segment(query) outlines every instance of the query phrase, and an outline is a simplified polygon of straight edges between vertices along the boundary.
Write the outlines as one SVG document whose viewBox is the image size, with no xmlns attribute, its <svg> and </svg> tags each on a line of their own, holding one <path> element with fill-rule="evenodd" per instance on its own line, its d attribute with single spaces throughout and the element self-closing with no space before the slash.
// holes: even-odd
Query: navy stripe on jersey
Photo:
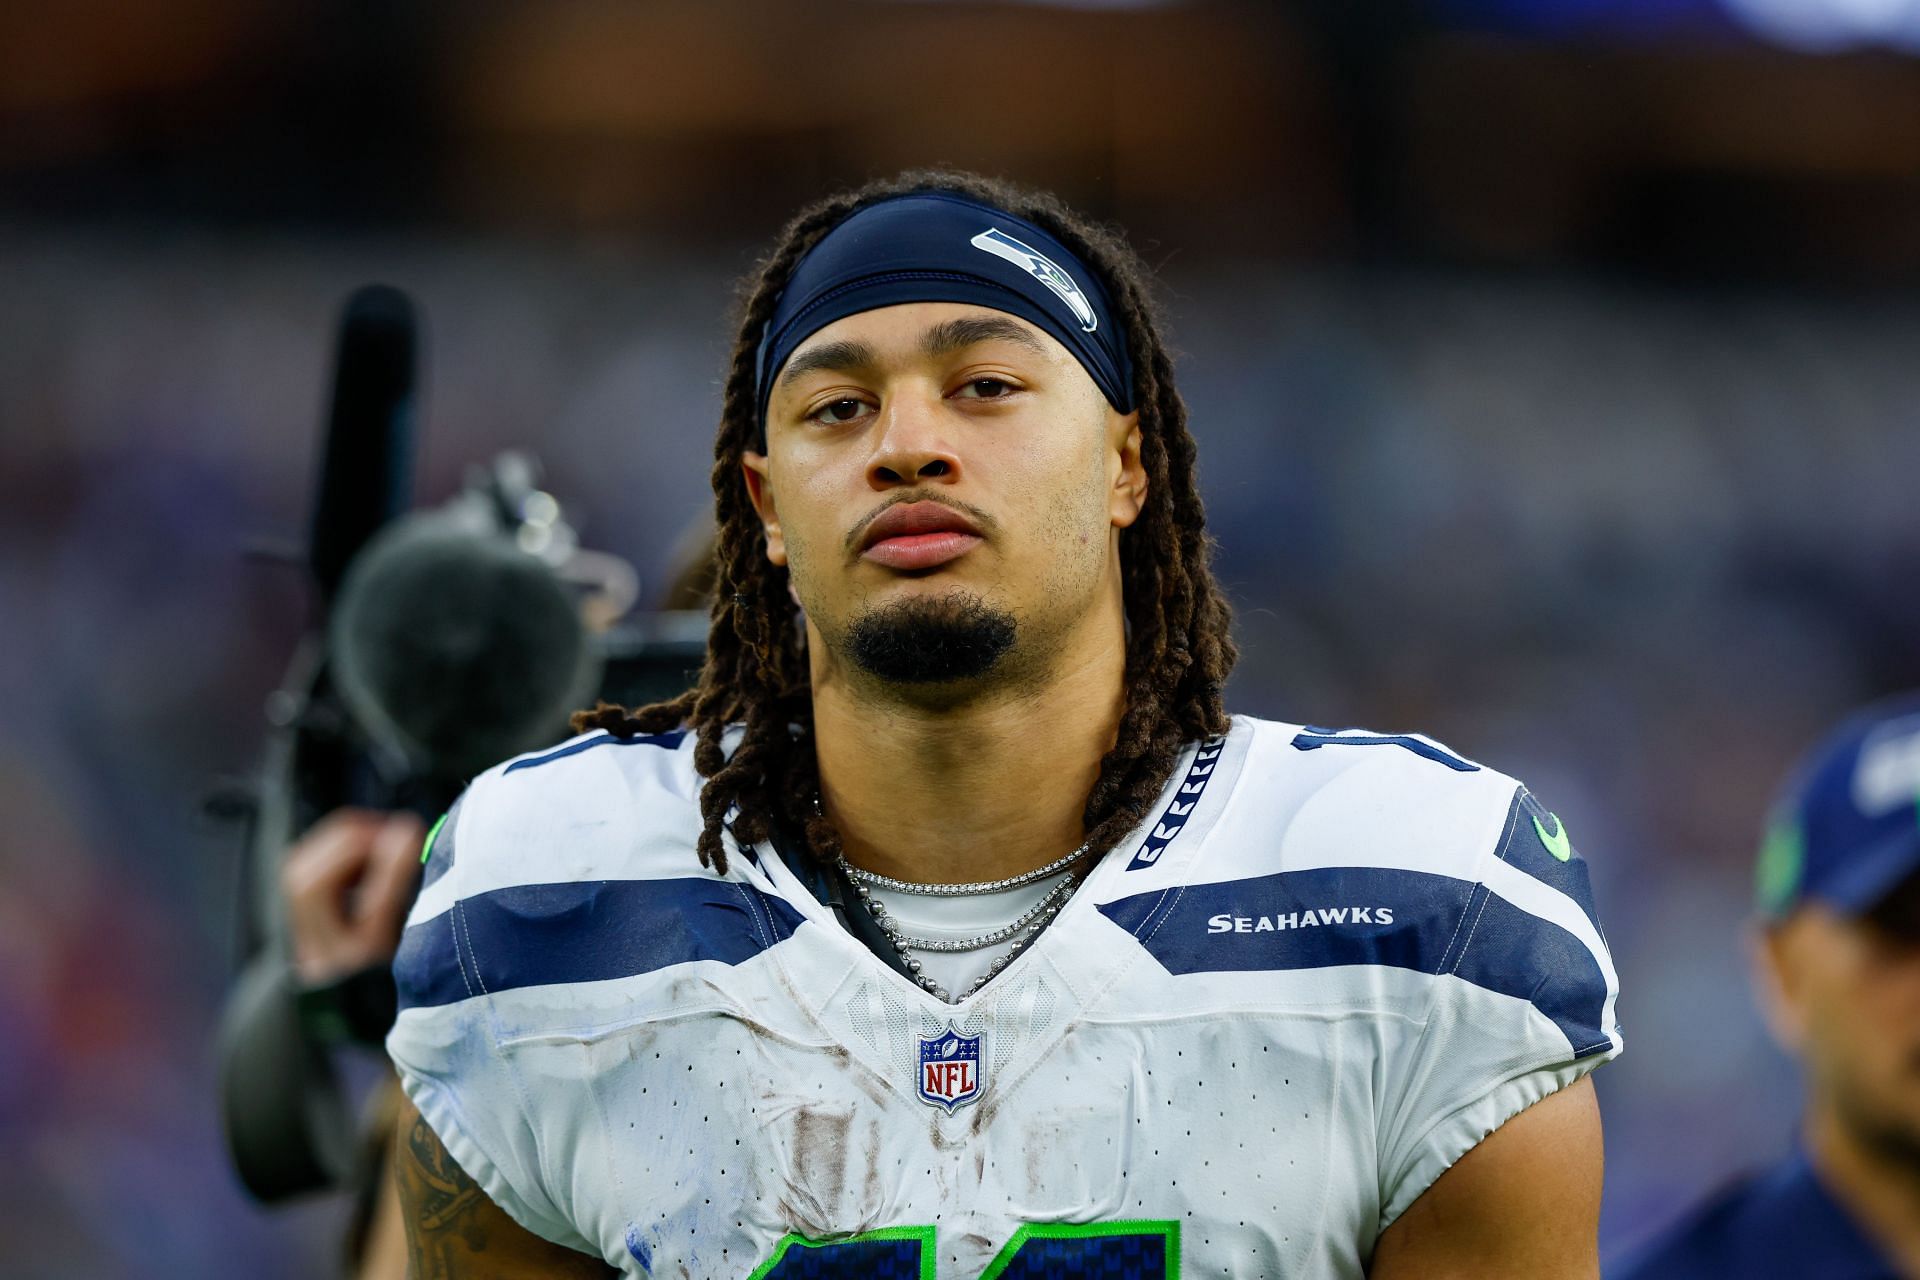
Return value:
<svg viewBox="0 0 1920 1280">
<path fill-rule="evenodd" d="M 656 880 L 593 881 L 513 886 L 462 899 L 444 913 L 406 929 L 393 966 L 402 1008 L 450 1004 L 477 995 L 533 986 L 624 978 L 702 959 L 737 965 L 791 936 L 803 918 L 789 904 L 745 884 L 702 877 Z"/>
<path fill-rule="evenodd" d="M 597 747 L 607 745 L 647 745 L 672 750 L 677 748 L 687 735 L 685 730 L 676 730 L 659 734 L 625 737 L 603 734 L 573 742 L 540 755 L 517 760 L 507 765 L 502 773 L 510 773 L 524 769 L 529 769 Z"/>
<path fill-rule="evenodd" d="M 1594 904 L 1587 865 L 1577 852 L 1569 849 L 1570 857 L 1564 863 L 1549 853 L 1541 834 L 1557 837 L 1562 833 L 1557 820 L 1523 787 L 1516 790 L 1497 856 L 1527 874 L 1547 884 L 1573 900 L 1593 924 L 1596 933 L 1604 937 Z"/>
<path fill-rule="evenodd" d="M 1403 748 L 1417 755 L 1459 772 L 1479 772 L 1479 766 L 1422 739 L 1409 735 L 1383 735 L 1365 734 L 1352 731 L 1326 729 L 1309 726 L 1304 732 L 1297 733 L 1290 744 L 1297 749 L 1307 751 L 1329 746 L 1357 747 L 1391 745 Z"/>
<path fill-rule="evenodd" d="M 1311 869 L 1137 895 L 1100 905 L 1099 910 L 1130 933 L 1172 974 L 1299 970 L 1348 965 L 1385 965 L 1431 974 L 1449 974 L 1489 990 L 1529 1001 L 1563 1031 L 1578 1058 L 1611 1047 L 1601 1020 L 1608 987 L 1599 963 L 1581 940 L 1563 928 L 1511 904 L 1472 881 L 1405 869 L 1344 867 Z"/>
</svg>

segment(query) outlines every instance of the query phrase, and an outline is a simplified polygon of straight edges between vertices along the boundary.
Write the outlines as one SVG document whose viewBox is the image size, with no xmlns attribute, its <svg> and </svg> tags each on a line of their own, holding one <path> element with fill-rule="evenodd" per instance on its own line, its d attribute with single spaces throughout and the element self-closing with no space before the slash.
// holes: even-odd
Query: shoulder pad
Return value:
<svg viewBox="0 0 1920 1280">
<path fill-rule="evenodd" d="M 700 824 L 697 775 L 692 765 L 692 735 L 680 732 L 623 739 L 597 730 L 543 752 L 527 754 L 499 764 L 474 779 L 436 833 L 414 918 L 431 918 L 457 899 L 528 884 L 614 879 L 639 879 L 703 874 L 695 850 Z"/>
<path fill-rule="evenodd" d="M 1265 828 L 1279 837 L 1268 846 L 1270 870 L 1351 866 L 1398 868 L 1473 880 L 1500 842 L 1517 784 L 1511 777 L 1462 757 L 1425 735 L 1379 733 L 1263 723 L 1237 788 L 1237 801 L 1257 811 L 1235 819 L 1238 830 Z"/>
</svg>

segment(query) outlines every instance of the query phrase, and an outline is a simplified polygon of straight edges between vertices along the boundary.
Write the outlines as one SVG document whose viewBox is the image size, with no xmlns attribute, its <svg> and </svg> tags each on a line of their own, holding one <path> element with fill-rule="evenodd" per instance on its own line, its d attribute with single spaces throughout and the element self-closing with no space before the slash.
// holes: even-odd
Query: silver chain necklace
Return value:
<svg viewBox="0 0 1920 1280">
<path fill-rule="evenodd" d="M 910 882 L 896 879 L 853 866 L 841 855 L 839 864 L 854 882 L 907 894 L 925 896 L 969 896 L 1005 891 L 1043 879 L 1071 865 L 1086 854 L 1090 846 L 1090 840 L 1064 856 L 1036 869 L 1000 880 L 959 884 Z"/>
<path fill-rule="evenodd" d="M 1065 897 L 1075 882 L 1071 877 L 1067 877 L 1047 891 L 1043 897 L 1014 921 L 973 937 L 954 940 L 921 938 L 902 933 L 899 942 L 916 950 L 949 953 L 969 952 L 997 944 L 1017 935 Z M 883 904 L 874 900 L 869 886 L 856 883 L 855 887 L 863 905 L 883 928 L 895 920 Z"/>
<path fill-rule="evenodd" d="M 923 884 L 896 880 L 853 866 L 841 852 L 837 864 L 848 877 L 863 908 L 895 950 L 908 974 L 924 990 L 944 1003 L 958 1003 L 970 998 L 1022 954 L 1056 917 L 1084 875 L 1069 874 L 1015 922 L 974 937 L 955 941 L 913 938 L 906 935 L 881 903 L 873 900 L 872 887 L 928 896 L 991 893 L 1019 887 L 1068 868 L 1085 855 L 1090 845 L 1084 843 L 1073 852 L 1038 869 L 1002 880 L 963 885 Z M 1004 941 L 1027 929 L 1006 954 L 1000 956 L 957 997 L 924 971 L 923 962 L 911 952 L 915 949 L 946 952 L 972 951 Z"/>
<path fill-rule="evenodd" d="M 894 948 L 910 976 L 924 990 L 945 1003 L 959 1003 L 974 995 L 1027 949 L 1059 912 L 1082 877 L 1070 875 L 1033 910 L 1027 914 L 1031 921 L 1029 931 L 1017 940 L 1009 951 L 994 960 L 987 969 L 956 997 L 937 981 L 923 972 L 923 962 L 912 954 L 911 947 L 922 940 L 908 938 L 881 904 L 872 900 L 869 887 L 856 882 L 855 886 L 863 907 Z M 991 943 L 969 939 L 963 944 L 926 949 L 974 949 Z M 841 865 L 844 870 L 850 867 L 842 856 Z M 1017 921 L 1015 927 L 1024 927 Z"/>
</svg>

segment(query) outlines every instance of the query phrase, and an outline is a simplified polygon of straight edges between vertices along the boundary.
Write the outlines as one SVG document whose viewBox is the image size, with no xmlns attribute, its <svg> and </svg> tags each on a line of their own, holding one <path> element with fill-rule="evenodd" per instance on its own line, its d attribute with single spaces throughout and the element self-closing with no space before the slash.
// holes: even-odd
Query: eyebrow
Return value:
<svg viewBox="0 0 1920 1280">
<path fill-rule="evenodd" d="M 1045 347 L 1025 326 L 1010 318 L 995 316 L 966 316 L 942 322 L 931 327 L 923 335 L 920 343 L 923 354 L 932 357 L 940 357 L 982 342 L 1005 341 L 1021 346 L 1037 354 L 1045 354 Z M 783 387 L 812 372 L 856 370 L 871 367 L 879 362 L 878 352 L 869 344 L 855 339 L 822 344 L 802 351 L 791 358 L 779 380 Z"/>
<path fill-rule="evenodd" d="M 864 342 L 849 340 L 828 343 L 802 351 L 791 358 L 779 380 L 783 387 L 810 373 L 823 370 L 830 371 L 854 370 L 871 367 L 878 361 L 877 353 L 872 346 Z"/>
<path fill-rule="evenodd" d="M 922 337 L 922 348 L 925 355 L 937 357 L 986 341 L 1007 341 L 1026 348 L 1037 354 L 1044 354 L 1045 349 L 1025 326 L 1010 318 L 999 316 L 965 316 L 942 322 L 929 329 Z"/>
</svg>

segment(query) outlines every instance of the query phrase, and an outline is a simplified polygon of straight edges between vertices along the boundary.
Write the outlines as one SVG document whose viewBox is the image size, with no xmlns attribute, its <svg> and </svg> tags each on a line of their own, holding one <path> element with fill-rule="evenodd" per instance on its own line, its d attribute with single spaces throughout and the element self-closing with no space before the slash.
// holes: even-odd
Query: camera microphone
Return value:
<svg viewBox="0 0 1920 1280">
<path fill-rule="evenodd" d="M 331 603 L 350 562 L 375 532 L 410 506 L 413 462 L 413 428 L 418 342 L 415 308 L 406 294 L 390 286 L 370 285 L 358 289 L 348 298 L 339 324 L 331 405 L 312 519 L 308 563 L 324 601 Z"/>
<path fill-rule="evenodd" d="M 601 676 L 601 661 L 583 622 L 577 594 L 542 560 L 496 530 L 472 505 L 458 505 L 397 520 L 371 540 L 344 579 L 328 627 L 335 684 L 351 713 L 394 770 L 460 783 L 502 759 L 546 746 L 566 735 L 568 713 L 589 702 Z"/>
</svg>

